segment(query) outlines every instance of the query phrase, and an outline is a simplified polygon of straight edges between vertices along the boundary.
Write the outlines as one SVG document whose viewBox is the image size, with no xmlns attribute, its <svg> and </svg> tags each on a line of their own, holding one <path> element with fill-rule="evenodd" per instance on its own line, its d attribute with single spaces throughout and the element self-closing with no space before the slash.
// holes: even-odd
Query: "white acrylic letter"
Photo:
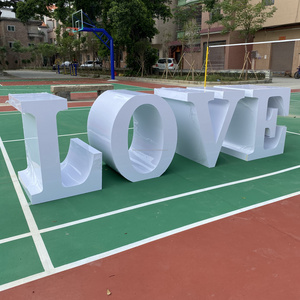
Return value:
<svg viewBox="0 0 300 300">
<path fill-rule="evenodd" d="M 108 91 L 99 96 L 92 106 L 88 119 L 88 131 L 89 143 L 94 147 L 103 152 L 103 160 L 111 167 L 117 171 L 128 180 L 134 182 L 157 177 L 163 174 L 170 164 L 173 158 L 175 152 L 177 140 L 177 129 L 175 117 L 169 105 L 159 96 L 123 90 L 117 91 Z M 130 147 L 128 141 L 128 127 L 133 116 L 133 137 Z"/>
<path fill-rule="evenodd" d="M 9 95 L 9 103 L 20 111 L 22 115 L 23 126 L 27 159 L 27 169 L 19 172 L 19 178 L 32 204 L 40 203 L 89 192 L 102 189 L 102 154 L 79 139 L 72 139 L 70 145 L 68 154 L 65 160 L 60 164 L 58 141 L 57 133 L 56 116 L 59 111 L 67 109 L 67 103 L 66 99 L 46 93 L 39 93 L 35 94 L 17 94 Z"/>
<path fill-rule="evenodd" d="M 155 89 L 155 93 L 165 99 L 171 107 L 175 115 L 178 126 L 178 142 L 176 152 L 181 155 L 208 167 L 214 167 L 218 158 L 223 142 L 237 103 L 243 96 L 243 92 L 233 91 L 228 91 L 224 92 L 213 89 L 193 88 L 184 89 L 180 88 L 165 88 L 161 89 Z"/>
<path fill-rule="evenodd" d="M 275 155 L 282 154 L 284 150 L 286 131 L 286 126 L 276 126 L 278 115 L 285 116 L 289 114 L 290 92 L 290 88 L 269 87 L 253 85 L 238 85 L 234 86 L 225 86 L 215 87 L 221 90 L 237 90 L 245 92 L 245 96 L 238 104 L 223 145 L 222 152 L 248 161 Z"/>
</svg>

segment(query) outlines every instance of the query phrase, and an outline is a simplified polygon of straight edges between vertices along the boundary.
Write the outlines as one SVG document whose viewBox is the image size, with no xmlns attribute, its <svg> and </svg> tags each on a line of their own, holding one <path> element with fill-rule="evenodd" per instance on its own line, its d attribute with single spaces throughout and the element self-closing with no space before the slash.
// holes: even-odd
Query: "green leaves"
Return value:
<svg viewBox="0 0 300 300">
<path fill-rule="evenodd" d="M 42 16 L 50 16 L 51 12 L 47 9 L 48 1 L 46 0 L 27 0 L 25 1 L 20 1 L 16 4 L 15 9 L 16 7 L 16 17 L 22 21 L 24 23 L 28 22 L 29 19 L 38 19 L 36 18 L 42 19 Z"/>
<path fill-rule="evenodd" d="M 268 18 L 272 17 L 276 10 L 275 6 L 266 6 L 261 2 L 252 5 L 251 0 L 224 0 L 220 5 L 222 9 L 223 14 L 223 18 L 221 22 L 225 29 L 224 32 L 228 32 L 236 30 L 239 30 L 242 37 L 247 41 L 256 34 L 255 33 L 263 27 L 263 25 Z"/>
</svg>

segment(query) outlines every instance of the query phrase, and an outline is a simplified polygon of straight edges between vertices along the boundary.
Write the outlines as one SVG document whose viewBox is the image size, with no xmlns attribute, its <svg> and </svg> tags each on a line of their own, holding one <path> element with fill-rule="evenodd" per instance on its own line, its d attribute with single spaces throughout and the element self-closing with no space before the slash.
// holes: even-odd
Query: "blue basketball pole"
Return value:
<svg viewBox="0 0 300 300">
<path fill-rule="evenodd" d="M 92 28 L 84 27 L 77 30 L 80 31 L 89 32 L 93 32 L 100 40 L 110 51 L 111 69 L 111 79 L 113 80 L 115 79 L 114 64 L 114 51 L 113 38 L 109 35 L 105 29 L 99 28 Z M 104 35 L 107 39 L 106 41 L 102 40 Z M 101 37 L 100 35 L 99 37 L 98 33 L 102 33 Z M 109 41 L 109 46 L 108 44 Z"/>
</svg>

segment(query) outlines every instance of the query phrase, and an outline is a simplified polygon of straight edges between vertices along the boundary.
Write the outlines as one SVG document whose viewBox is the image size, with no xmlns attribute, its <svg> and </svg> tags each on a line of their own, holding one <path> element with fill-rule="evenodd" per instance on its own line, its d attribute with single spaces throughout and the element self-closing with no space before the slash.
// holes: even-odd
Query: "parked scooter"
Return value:
<svg viewBox="0 0 300 300">
<path fill-rule="evenodd" d="M 300 77 L 300 66 L 298 66 L 297 70 L 294 74 L 294 78 L 297 79 L 299 79 Z"/>
</svg>

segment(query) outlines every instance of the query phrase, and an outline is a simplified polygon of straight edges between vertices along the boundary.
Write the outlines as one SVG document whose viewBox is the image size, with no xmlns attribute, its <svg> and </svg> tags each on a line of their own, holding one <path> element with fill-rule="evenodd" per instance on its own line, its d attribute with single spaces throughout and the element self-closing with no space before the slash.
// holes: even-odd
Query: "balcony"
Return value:
<svg viewBox="0 0 300 300">
<path fill-rule="evenodd" d="M 28 32 L 28 36 L 32 38 L 36 37 L 40 37 L 41 36 L 39 32 Z"/>
<path fill-rule="evenodd" d="M 185 32 L 183 31 L 178 31 L 177 34 L 177 38 L 178 40 L 183 38 L 185 34 Z"/>
<path fill-rule="evenodd" d="M 177 31 L 177 40 L 180 40 L 184 38 L 189 38 L 187 37 L 191 36 L 195 39 L 200 39 L 201 35 L 201 33 L 200 35 L 201 30 L 199 26 L 199 30 L 188 33 L 190 32 L 186 31 L 188 32 L 184 31 Z"/>
<path fill-rule="evenodd" d="M 46 35 L 45 34 L 45 33 L 41 31 L 29 31 L 28 33 L 28 37 L 31 38 L 40 38 Z"/>
<path fill-rule="evenodd" d="M 178 0 L 178 6 L 182 6 L 188 4 L 200 2 L 199 0 Z"/>
</svg>

